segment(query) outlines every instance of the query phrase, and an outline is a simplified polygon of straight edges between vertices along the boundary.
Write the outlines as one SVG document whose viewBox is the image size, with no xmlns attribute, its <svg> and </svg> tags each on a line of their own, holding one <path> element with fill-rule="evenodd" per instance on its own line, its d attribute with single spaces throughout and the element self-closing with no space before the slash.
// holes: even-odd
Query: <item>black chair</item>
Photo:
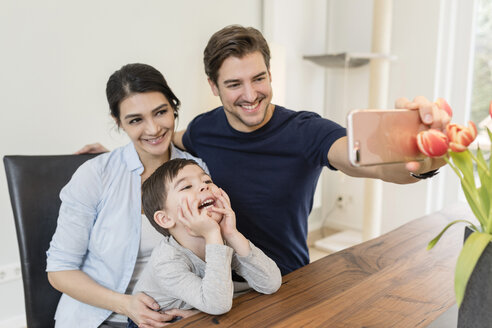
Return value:
<svg viewBox="0 0 492 328">
<path fill-rule="evenodd" d="M 45 328 L 54 326 L 54 314 L 61 294 L 49 284 L 46 272 L 46 252 L 56 227 L 60 204 L 59 193 L 63 186 L 67 184 L 73 174 L 80 165 L 87 160 L 98 155 L 89 154 L 85 155 L 31 156 L 4 156 L 4 162 L 15 223 L 20 254 L 21 266 L 24 290 L 27 325 L 30 328 Z"/>
</svg>

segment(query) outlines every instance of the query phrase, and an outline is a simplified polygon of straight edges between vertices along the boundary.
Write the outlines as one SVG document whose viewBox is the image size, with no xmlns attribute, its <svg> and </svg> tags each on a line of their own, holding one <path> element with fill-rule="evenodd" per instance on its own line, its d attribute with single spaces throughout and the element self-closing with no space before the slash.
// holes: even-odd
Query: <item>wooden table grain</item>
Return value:
<svg viewBox="0 0 492 328">
<path fill-rule="evenodd" d="M 255 292 L 250 292 L 234 299 L 232 310 L 224 315 L 214 316 L 201 313 L 170 325 L 170 327 L 337 327 L 343 328 L 362 327 L 425 327 L 454 304 L 453 280 L 455 263 L 462 244 L 464 225 L 460 224 L 449 229 L 438 244 L 430 251 L 425 250 L 427 243 L 451 220 L 462 218 L 470 219 L 472 216 L 466 205 L 460 204 L 447 209 L 412 221 L 380 237 L 330 255 L 284 276 L 282 285 L 278 292 L 272 295 L 262 295 Z"/>
</svg>

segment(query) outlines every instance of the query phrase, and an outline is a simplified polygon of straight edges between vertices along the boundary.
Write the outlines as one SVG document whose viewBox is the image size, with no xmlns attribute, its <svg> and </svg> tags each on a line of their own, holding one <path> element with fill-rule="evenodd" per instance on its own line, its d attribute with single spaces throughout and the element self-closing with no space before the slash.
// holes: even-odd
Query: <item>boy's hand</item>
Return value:
<svg viewBox="0 0 492 328">
<path fill-rule="evenodd" d="M 236 225 L 236 217 L 234 211 L 232 210 L 230 200 L 228 196 L 220 187 L 219 190 L 214 192 L 214 194 L 217 199 L 216 205 L 211 210 L 224 215 L 220 223 L 221 232 L 228 245 L 233 248 L 235 252 L 239 255 L 244 257 L 249 255 L 251 251 L 248 240 L 237 230 Z"/>
<path fill-rule="evenodd" d="M 223 237 L 227 240 L 227 238 L 238 232 L 236 226 L 236 219 L 235 212 L 232 210 L 229 197 L 228 196 L 223 189 L 220 188 L 216 191 L 214 191 L 214 195 L 217 199 L 216 206 L 212 207 L 212 211 L 219 213 L 223 215 L 223 217 L 220 223 L 220 226 Z"/>
<path fill-rule="evenodd" d="M 222 240 L 218 223 L 211 219 L 206 210 L 199 211 L 198 206 L 199 200 L 194 200 L 190 205 L 188 199 L 185 199 L 178 208 L 178 219 L 183 224 L 190 235 L 205 238 L 206 242 L 209 243 L 222 244 Z"/>
</svg>

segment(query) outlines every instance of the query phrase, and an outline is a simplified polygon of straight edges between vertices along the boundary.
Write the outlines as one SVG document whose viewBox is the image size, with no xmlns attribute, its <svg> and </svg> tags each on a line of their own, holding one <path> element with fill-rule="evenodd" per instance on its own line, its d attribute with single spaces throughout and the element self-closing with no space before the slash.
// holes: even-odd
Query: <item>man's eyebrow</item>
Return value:
<svg viewBox="0 0 492 328">
<path fill-rule="evenodd" d="M 152 113 L 156 113 L 155 112 L 168 107 L 168 104 L 165 104 L 165 103 L 158 106 L 152 110 Z M 125 116 L 124 119 L 127 119 L 136 117 L 140 117 L 142 115 L 140 114 L 129 114 Z"/>
<path fill-rule="evenodd" d="M 236 83 L 240 82 L 240 79 L 228 79 L 230 80 L 226 80 L 222 83 L 225 84 Z M 266 73 L 268 72 L 264 71 L 260 73 L 259 73 L 252 77 L 254 78 L 251 79 L 255 79 L 262 76 L 268 74 Z"/>
</svg>

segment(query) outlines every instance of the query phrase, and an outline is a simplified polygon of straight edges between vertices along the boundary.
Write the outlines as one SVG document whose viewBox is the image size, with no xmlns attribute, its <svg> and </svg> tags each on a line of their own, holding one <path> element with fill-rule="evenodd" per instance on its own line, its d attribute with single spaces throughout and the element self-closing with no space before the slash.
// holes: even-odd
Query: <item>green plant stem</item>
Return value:
<svg viewBox="0 0 492 328">
<path fill-rule="evenodd" d="M 460 179 L 463 187 L 463 191 L 465 192 L 465 196 L 468 196 L 467 199 L 470 206 L 473 212 L 479 221 L 484 230 L 486 226 L 486 220 L 485 213 L 482 213 L 482 209 L 480 205 L 480 202 L 478 197 L 476 188 L 470 185 L 468 181 L 464 177 L 461 173 L 459 169 L 446 157 L 443 158 L 452 169 L 453 169 Z"/>
<path fill-rule="evenodd" d="M 486 176 L 490 176 L 490 172 L 486 166 L 475 156 L 473 154 L 471 151 L 467 150 L 470 155 L 471 156 L 473 161 L 475 161 L 476 165 L 481 167 L 483 171 L 488 175 Z"/>
</svg>

